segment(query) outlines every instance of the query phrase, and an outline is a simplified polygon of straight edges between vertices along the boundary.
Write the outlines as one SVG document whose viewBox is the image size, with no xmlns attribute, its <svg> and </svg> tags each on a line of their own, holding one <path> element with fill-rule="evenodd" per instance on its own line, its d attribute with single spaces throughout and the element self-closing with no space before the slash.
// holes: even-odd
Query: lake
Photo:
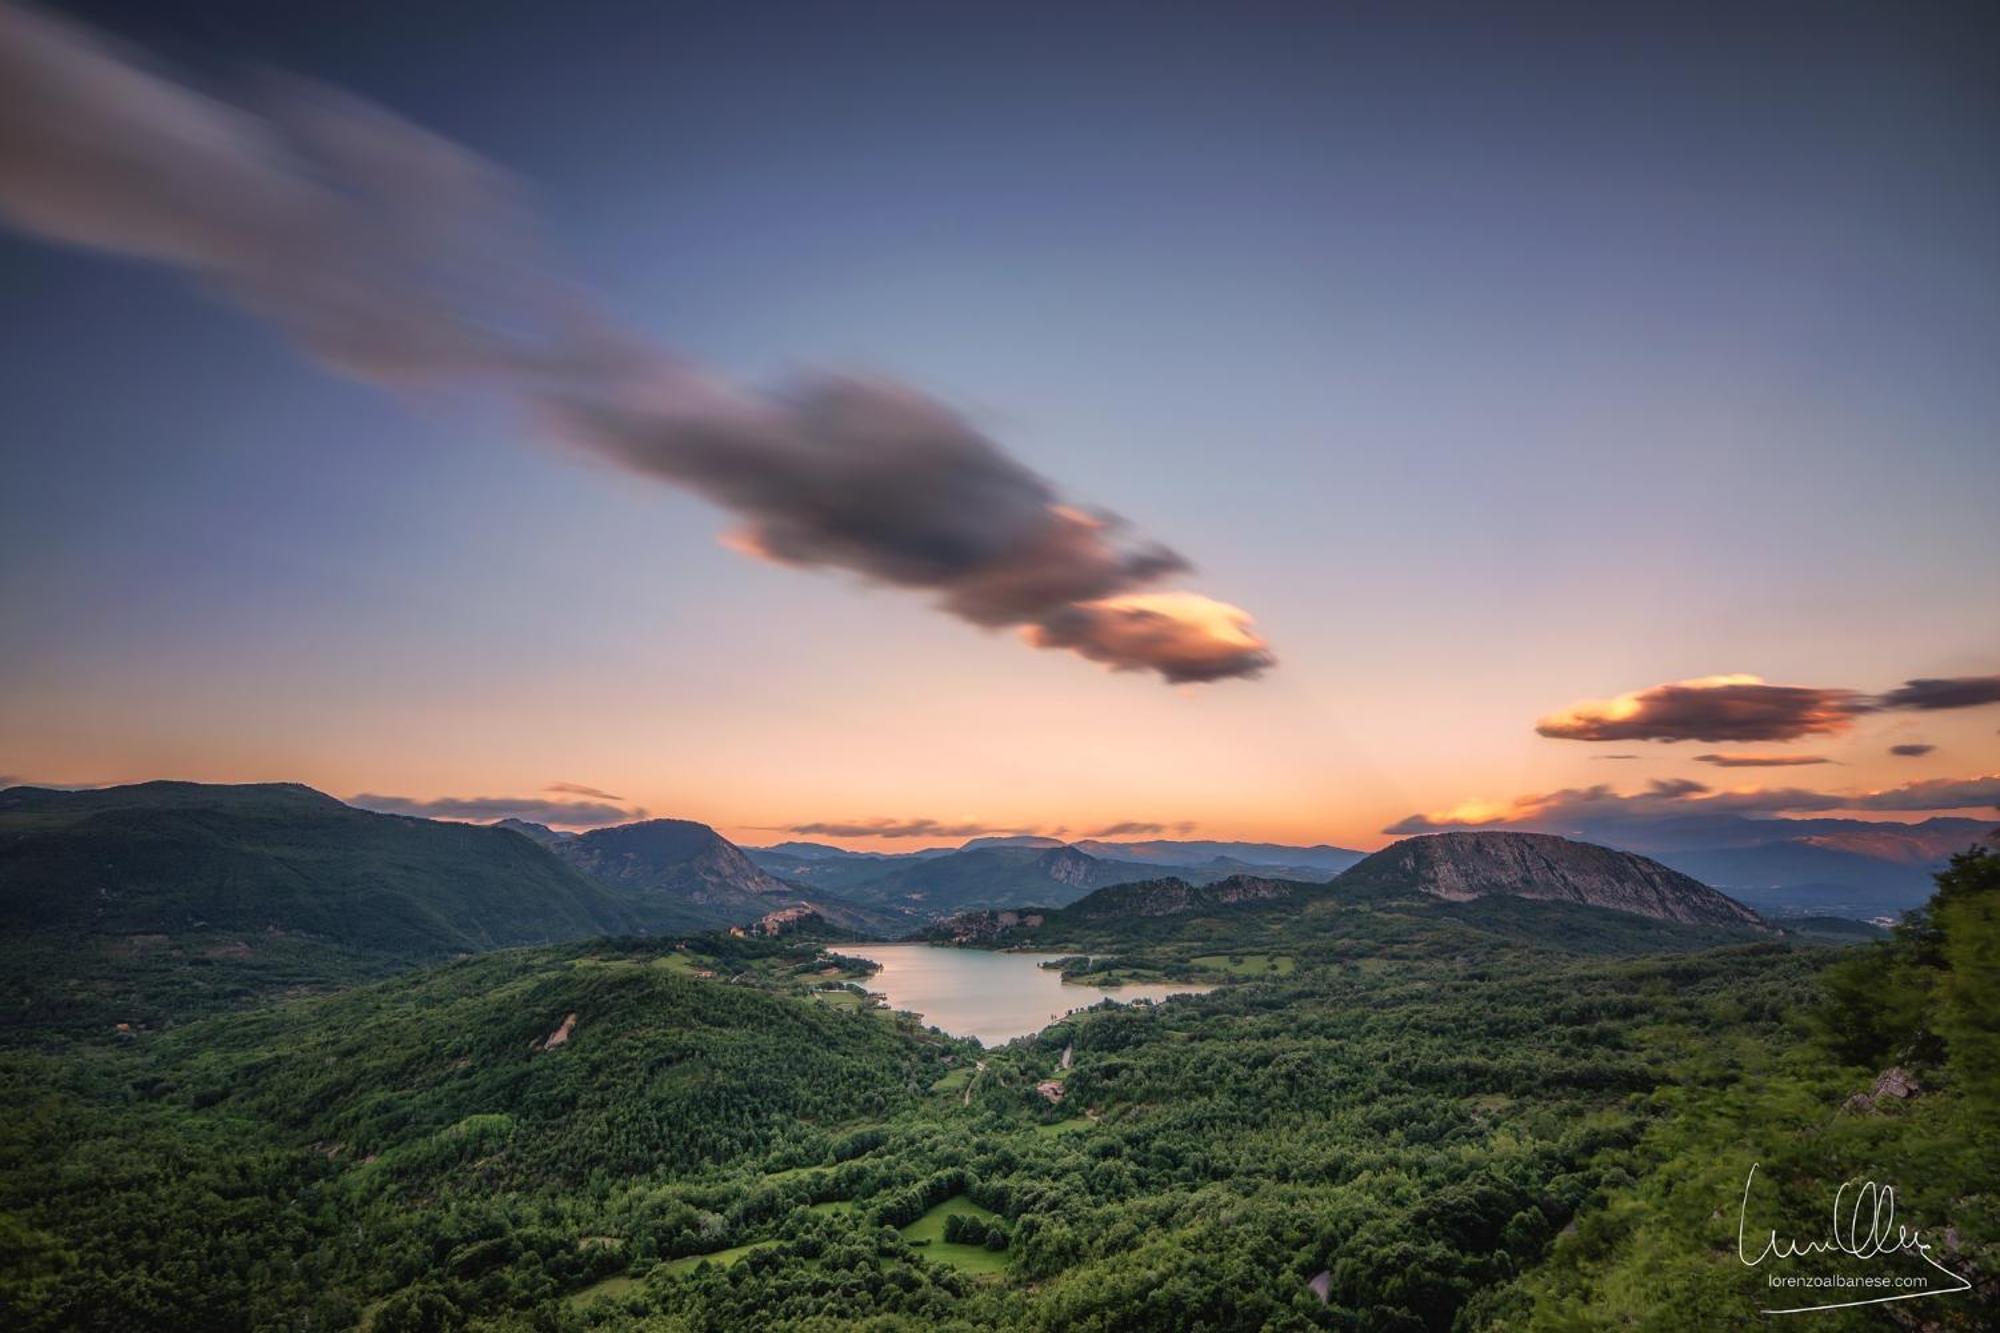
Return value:
<svg viewBox="0 0 2000 1333">
<path fill-rule="evenodd" d="M 990 1047 L 1033 1033 L 1071 1011 L 1111 999 L 1123 1003 L 1202 993 L 1214 987 L 1187 983 L 1131 983 L 1108 989 L 1064 983 L 1057 971 L 1040 967 L 1040 963 L 1069 954 L 998 952 L 908 943 L 834 946 L 837 953 L 878 963 L 881 969 L 865 984 L 869 990 L 883 994 L 891 1008 L 919 1013 L 925 1023 L 958 1037 L 974 1037 Z"/>
</svg>

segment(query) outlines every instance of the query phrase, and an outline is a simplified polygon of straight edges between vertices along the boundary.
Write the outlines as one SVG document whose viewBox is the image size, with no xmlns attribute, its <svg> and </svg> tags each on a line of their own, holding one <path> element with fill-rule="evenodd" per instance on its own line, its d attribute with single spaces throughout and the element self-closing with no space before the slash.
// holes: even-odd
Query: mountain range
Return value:
<svg viewBox="0 0 2000 1333">
<path fill-rule="evenodd" d="M 1699 817 L 1606 821 L 1534 830 L 1641 854 L 1772 916 L 1892 917 L 1926 900 L 1935 873 L 1948 859 L 1993 831 L 1991 820 L 1938 817 L 1910 823 L 1834 818 L 1787 819 L 1705 815 Z M 929 873 L 916 868 L 972 852 L 1070 849 L 1117 865 L 1110 882 L 1169 874 L 1196 884 L 1241 874 L 1321 883 L 1363 860 L 1369 853 L 1322 844 L 1303 846 L 1250 842 L 1061 840 L 1020 836 L 975 839 L 958 847 L 933 847 L 906 853 L 855 852 L 819 843 L 793 842 L 743 849 L 755 863 L 778 878 L 874 900 L 869 883 L 925 894 L 921 899 L 882 898 L 883 905 L 921 904 L 933 911 L 951 911 L 1008 900 L 1008 892 L 963 896 L 974 872 L 953 866 Z M 1015 862 L 988 861 L 1016 895 L 1009 905 L 1030 902 L 1056 906 L 1075 899 L 1074 880 L 1056 876 L 1041 886 Z"/>
<path fill-rule="evenodd" d="M 632 931 L 644 924 L 630 902 L 514 834 L 497 828 L 371 813 L 296 784 L 215 785 L 153 782 L 81 792 L 19 786 L 0 792 L 0 929 L 130 937 L 189 932 L 307 935 L 345 947 L 415 958 Z M 690 915 L 675 912 L 675 924 L 694 924 Z"/>
<path fill-rule="evenodd" d="M 1219 853 L 1190 867 L 1097 856 L 1076 845 L 1006 841 L 887 857 L 813 846 L 742 850 L 703 823 L 660 818 L 573 835 L 522 822 L 486 826 L 371 813 L 297 784 L 226 786 L 157 782 L 97 790 L 7 789 L 0 800 L 0 1000 L 21 999 L 10 1021 L 54 1023 L 111 1008 L 145 1014 L 137 998 L 189 986 L 252 994 L 372 975 L 442 957 L 600 936 L 689 933 L 739 927 L 763 933 L 813 931 L 898 939 L 980 918 L 1057 917 L 1069 927 L 1113 935 L 1148 920 L 1242 911 L 1307 913 L 1284 930 L 1345 929 L 1319 907 L 1403 904 L 1369 928 L 1420 930 L 1447 907 L 1539 901 L 1543 907 L 1505 909 L 1505 928 L 1524 934 L 1529 920 L 1575 935 L 1577 908 L 1625 922 L 1588 928 L 1632 940 L 1652 924 L 1737 929 L 1763 926 L 1755 911 L 1645 856 L 1553 837 L 1513 832 L 1446 833 L 1410 838 L 1361 859 L 1330 879 L 1323 867 L 1303 877 L 1282 866 L 1247 869 L 1225 850 L 1297 861 L 1339 859 L 1340 849 L 1204 843 L 1146 844 L 1139 856 Z"/>
<path fill-rule="evenodd" d="M 779 879 L 759 867 L 742 850 L 704 824 L 686 820 L 654 819 L 571 835 L 520 820 L 501 821 L 501 826 L 528 837 L 573 869 L 627 897 L 647 924 L 686 921 L 713 928 L 747 924 L 775 912 L 806 907 L 832 926 L 864 933 L 891 933 L 906 927 L 907 913 L 883 911 Z"/>
<path fill-rule="evenodd" d="M 1120 953 L 1148 942 L 1278 949 L 1360 949 L 1377 957 L 1413 951 L 1467 959 L 1503 940 L 1563 952 L 1621 952 L 1709 947 L 1756 940 L 1776 933 L 1755 911 L 1646 857 L 1551 836 L 1499 831 L 1416 836 L 1394 844 L 1323 884 L 1239 875 L 1200 885 L 1172 876 L 1106 886 L 1066 906 L 968 910 L 930 922 L 919 934 L 928 941 L 980 946 L 1028 947 L 1089 955 L 1066 960 L 1065 968 L 1116 969 Z"/>
<path fill-rule="evenodd" d="M 1582 819 L 1571 823 L 1538 825 L 1533 830 L 1638 852 L 1724 891 L 1772 916 L 1820 914 L 1867 918 L 1893 916 L 1925 902 L 1933 888 L 1932 877 L 1949 859 L 1992 832 L 1996 821 L 1939 816 L 1915 822 L 1875 821 L 1834 817 L 1786 818 L 1701 814 L 1673 817 Z"/>
</svg>

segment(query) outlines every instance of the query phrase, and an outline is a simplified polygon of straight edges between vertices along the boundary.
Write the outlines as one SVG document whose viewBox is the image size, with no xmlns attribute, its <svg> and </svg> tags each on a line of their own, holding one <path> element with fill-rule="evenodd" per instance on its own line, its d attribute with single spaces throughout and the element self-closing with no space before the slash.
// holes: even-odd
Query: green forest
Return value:
<svg viewBox="0 0 2000 1333">
<path fill-rule="evenodd" d="M 1943 1269 L 1892 1256 L 1848 1269 L 1959 1275 L 1971 1291 L 1813 1315 L 1812 1328 L 1993 1328 L 2000 1246 L 2000 854 L 1957 857 L 1930 904 L 1881 941 L 1836 947 L 1798 936 L 1713 937 L 1598 912 L 1488 899 L 1424 917 L 1366 901 L 1084 929 L 1073 970 L 1223 980 L 1211 993 L 1155 1006 L 1105 1004 L 989 1051 L 866 1002 L 867 971 L 828 940 L 628 937 L 484 953 L 375 980 L 172 992 L 171 1012 L 119 1030 L 82 1005 L 7 1026 L 0 1078 L 0 1322 L 10 1329 L 576 1333 L 594 1329 L 1532 1330 L 1729 1328 L 1755 1321 L 1777 1263 L 1745 1264 L 1738 1231 L 1823 1238 L 1834 1193 L 1849 1178 L 1893 1183 L 1898 1224 L 1922 1229 Z"/>
</svg>

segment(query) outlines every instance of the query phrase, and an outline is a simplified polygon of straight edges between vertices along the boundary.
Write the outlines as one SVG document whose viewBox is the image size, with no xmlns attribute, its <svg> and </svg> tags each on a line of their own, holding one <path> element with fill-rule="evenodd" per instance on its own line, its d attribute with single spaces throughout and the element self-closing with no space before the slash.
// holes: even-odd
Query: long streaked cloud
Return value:
<svg viewBox="0 0 2000 1333">
<path fill-rule="evenodd" d="M 641 807 L 624 807 L 602 801 L 566 801 L 532 797 L 446 797 L 426 799 L 363 792 L 348 798 L 348 804 L 375 812 L 454 821 L 488 823 L 508 818 L 566 828 L 595 828 L 643 820 L 648 813 Z"/>
<path fill-rule="evenodd" d="M 543 788 L 548 792 L 581 797 L 610 802 L 622 802 L 625 798 L 591 786 L 567 782 L 554 782 Z"/>
<path fill-rule="evenodd" d="M 2000 703 L 2000 674 L 1968 677 L 1912 679 L 1878 697 L 1875 704 L 1882 709 L 1932 710 L 1964 708 Z"/>
<path fill-rule="evenodd" d="M 1775 741 L 1839 732 L 1849 727 L 1862 699 L 1854 691 L 1770 684 L 1755 675 L 1737 674 L 1706 677 L 1667 683 L 1605 699 L 1584 700 L 1539 720 L 1535 731 L 1546 737 L 1588 741 L 1699 740 L 1713 743 Z"/>
<path fill-rule="evenodd" d="M 1594 742 L 1631 741 L 1781 742 L 1846 731 L 1862 715 L 1888 711 L 1957 709 L 2000 703 L 2000 676 L 1913 679 L 1878 696 L 1847 688 L 1772 684 L 1753 674 L 1727 674 L 1670 682 L 1603 699 L 1586 699 L 1538 720 L 1535 731 L 1546 737 Z"/>
<path fill-rule="evenodd" d="M 1123 821 L 1114 823 L 1086 832 L 1081 836 L 1092 839 L 1127 837 L 1156 837 L 1171 833 L 1183 837 L 1194 830 L 1194 821 L 1182 820 L 1167 823 L 1144 821 Z"/>
<path fill-rule="evenodd" d="M 1898 757 L 1921 757 L 1933 753 L 1938 748 L 1933 744 L 1912 742 L 1892 745 L 1887 749 L 1890 755 Z"/>
<path fill-rule="evenodd" d="M 967 838 L 989 836 L 1035 835 L 1041 831 L 1036 827 L 997 826 L 974 822 L 950 822 L 927 818 L 903 819 L 882 818 L 844 821 L 818 821 L 784 826 L 783 831 L 802 836 L 857 838 L 868 837 L 891 839 L 922 838 Z"/>
<path fill-rule="evenodd" d="M 1694 756 L 1694 762 L 1722 768 L 1763 768 L 1811 766 L 1829 764 L 1835 762 L 1825 756 L 1809 755 L 1772 755 L 1708 753 Z"/>
<path fill-rule="evenodd" d="M 1771 817 L 1837 810 L 1915 813 L 2000 808 L 2000 773 L 1955 779 L 1932 779 L 1875 790 L 1836 792 L 1790 787 L 1717 790 L 1692 779 L 1660 780 L 1637 792 L 1621 793 L 1606 784 L 1527 795 L 1500 804 L 1472 800 L 1447 810 L 1408 816 L 1382 830 L 1389 834 L 1409 834 L 1480 828 L 1528 828 L 1555 831 L 1586 826 L 1611 827 L 1621 824 L 1717 815 Z"/>
<path fill-rule="evenodd" d="M 502 172 L 458 146 L 351 97 L 292 82 L 254 110 L 193 90 L 74 25 L 37 12 L 0 6 L 0 216 L 49 239 L 131 255 L 174 267 L 281 328 L 330 370 L 396 387 L 471 383 L 497 389 L 554 438 L 637 473 L 696 493 L 737 516 L 730 547 L 787 566 L 834 570 L 927 595 L 943 611 L 982 627 L 1020 627 L 1027 642 L 1179 683 L 1255 677 L 1276 661 L 1243 612 L 1195 593 L 1152 591 L 1191 566 L 1179 552 L 1139 536 L 1112 513 L 1078 507 L 953 410 L 905 385 L 862 378 L 809 378 L 774 393 L 740 389 L 616 328 L 595 304 L 536 258 L 519 188 Z"/>
</svg>

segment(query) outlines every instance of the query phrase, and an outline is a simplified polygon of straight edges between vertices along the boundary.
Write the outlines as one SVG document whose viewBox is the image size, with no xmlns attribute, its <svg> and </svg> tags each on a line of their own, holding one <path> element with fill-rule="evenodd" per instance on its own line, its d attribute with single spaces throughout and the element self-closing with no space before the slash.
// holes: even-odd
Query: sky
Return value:
<svg viewBox="0 0 2000 1333">
<path fill-rule="evenodd" d="M 1373 848 L 1400 831 L 1504 820 L 1564 793 L 1914 818 L 2000 805 L 2000 446 L 2000 39 L 1984 5 L 1418 6 L 411 4 L 316 7 L 213 2 L 0 7 L 0 61 L 29 61 L 32 91 L 0 103 L 0 774 L 21 782 L 298 781 L 384 807 L 473 817 L 514 810 L 577 826 L 644 812 L 702 820 L 747 843 L 837 826 L 847 846 L 905 848 L 970 830 L 1090 833 L 1117 826 Z"/>
</svg>

